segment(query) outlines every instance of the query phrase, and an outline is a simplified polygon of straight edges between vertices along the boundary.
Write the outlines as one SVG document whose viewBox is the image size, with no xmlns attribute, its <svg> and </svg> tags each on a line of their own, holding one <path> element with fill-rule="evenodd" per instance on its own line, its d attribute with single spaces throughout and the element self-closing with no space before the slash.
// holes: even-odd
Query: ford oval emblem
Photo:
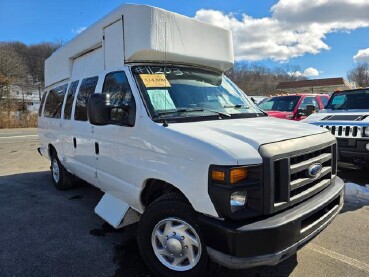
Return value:
<svg viewBox="0 0 369 277">
<path fill-rule="evenodd" d="M 319 177 L 320 174 L 322 170 L 322 166 L 323 167 L 321 163 L 314 163 L 316 164 L 312 164 L 308 169 L 308 175 L 313 178 L 315 178 Z"/>
</svg>

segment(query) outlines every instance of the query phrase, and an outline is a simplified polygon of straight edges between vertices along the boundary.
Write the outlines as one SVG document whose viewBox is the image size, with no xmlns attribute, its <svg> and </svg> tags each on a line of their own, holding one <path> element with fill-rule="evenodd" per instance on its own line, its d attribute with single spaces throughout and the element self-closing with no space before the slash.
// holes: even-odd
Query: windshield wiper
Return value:
<svg viewBox="0 0 369 277">
<path fill-rule="evenodd" d="M 163 115 L 170 114 L 174 114 L 178 113 L 178 114 L 190 112 L 202 112 L 206 111 L 214 113 L 227 117 L 231 117 L 231 115 L 227 113 L 222 112 L 214 110 L 201 108 L 179 108 L 179 109 L 168 111 L 162 112 L 158 112 L 158 115 L 154 118 L 157 118 Z"/>
<path fill-rule="evenodd" d="M 250 109 L 250 106 L 249 106 L 242 104 L 239 104 L 235 105 L 225 105 L 222 107 L 227 108 L 234 108 L 238 109 L 242 108 L 246 109 Z"/>
</svg>

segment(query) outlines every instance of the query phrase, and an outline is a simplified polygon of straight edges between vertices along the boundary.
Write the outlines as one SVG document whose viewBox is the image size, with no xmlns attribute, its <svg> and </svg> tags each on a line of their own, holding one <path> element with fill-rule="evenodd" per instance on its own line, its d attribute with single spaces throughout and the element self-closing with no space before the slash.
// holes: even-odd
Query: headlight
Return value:
<svg viewBox="0 0 369 277">
<path fill-rule="evenodd" d="M 364 131 L 365 136 L 369 137 L 369 127 L 366 127 Z"/>
<path fill-rule="evenodd" d="M 211 200 L 219 216 L 235 220 L 255 217 L 262 214 L 263 210 L 263 196 L 262 192 L 263 178 L 263 172 L 261 163 L 256 165 L 234 166 L 214 165 L 210 165 L 208 176 L 208 192 Z"/>
</svg>

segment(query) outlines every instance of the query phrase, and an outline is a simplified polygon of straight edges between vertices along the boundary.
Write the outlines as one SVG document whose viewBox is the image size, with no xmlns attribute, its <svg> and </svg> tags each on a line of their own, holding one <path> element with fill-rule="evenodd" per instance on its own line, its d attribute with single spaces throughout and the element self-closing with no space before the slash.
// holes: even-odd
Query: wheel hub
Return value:
<svg viewBox="0 0 369 277">
<path fill-rule="evenodd" d="M 192 226 L 185 221 L 175 218 L 166 218 L 158 223 L 154 228 L 152 234 L 152 246 L 155 254 L 161 263 L 172 270 L 179 271 L 186 271 L 192 269 L 199 261 L 202 253 L 200 237 Z"/>
<path fill-rule="evenodd" d="M 183 248 L 182 244 L 177 238 L 173 237 L 168 239 L 166 245 L 165 245 L 169 253 L 177 256 L 181 254 L 183 252 Z"/>
</svg>

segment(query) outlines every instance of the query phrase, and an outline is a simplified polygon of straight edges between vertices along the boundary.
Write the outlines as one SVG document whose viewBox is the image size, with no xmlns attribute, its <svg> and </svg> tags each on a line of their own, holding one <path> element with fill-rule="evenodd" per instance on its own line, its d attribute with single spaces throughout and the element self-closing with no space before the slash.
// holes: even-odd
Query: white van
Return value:
<svg viewBox="0 0 369 277">
<path fill-rule="evenodd" d="M 52 55 L 45 63 L 46 92 L 43 97 L 39 117 L 39 129 L 40 153 L 51 160 L 52 180 L 57 188 L 63 190 L 73 187 L 75 175 L 99 188 L 105 193 L 95 210 L 97 214 L 114 227 L 119 228 L 138 221 L 138 246 L 145 263 L 157 276 L 197 276 L 205 271 L 210 260 L 231 268 L 244 268 L 261 265 L 274 265 L 287 258 L 329 224 L 343 206 L 343 181 L 336 176 L 336 140 L 327 130 L 311 125 L 271 118 L 257 108 L 243 92 L 222 73 L 233 67 L 233 49 L 230 31 L 160 9 L 142 5 L 123 5 L 87 29 Z"/>
</svg>

